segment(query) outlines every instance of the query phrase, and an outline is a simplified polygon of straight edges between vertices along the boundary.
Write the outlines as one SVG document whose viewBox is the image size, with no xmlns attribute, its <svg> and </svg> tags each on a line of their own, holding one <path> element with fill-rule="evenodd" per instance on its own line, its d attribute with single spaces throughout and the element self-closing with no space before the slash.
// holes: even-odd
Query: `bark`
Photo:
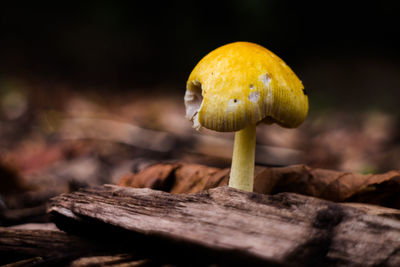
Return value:
<svg viewBox="0 0 400 267">
<path fill-rule="evenodd" d="M 62 195 L 53 199 L 49 210 L 58 226 L 69 231 L 78 231 L 88 234 L 93 231 L 103 238 L 108 234 L 114 238 L 114 242 L 123 240 L 132 247 L 139 246 L 144 251 L 149 251 L 153 258 L 166 257 L 184 260 L 192 263 L 243 264 L 259 264 L 307 266 L 369 266 L 373 265 L 400 266 L 400 222 L 386 217 L 368 214 L 364 210 L 311 197 L 290 193 L 282 193 L 274 195 L 266 195 L 245 192 L 225 187 L 221 187 L 190 195 L 179 195 L 148 189 L 127 188 L 108 185 L 98 188 Z"/>
<path fill-rule="evenodd" d="M 69 265 L 72 267 L 86 267 L 101 266 L 124 267 L 155 266 L 155 263 L 148 259 L 138 260 L 134 259 L 131 255 L 127 254 L 123 254 L 121 255 L 99 256 L 87 257 L 83 257 L 75 260 Z"/>
<path fill-rule="evenodd" d="M 7 264 L 2 266 L 3 267 L 26 267 L 38 265 L 44 263 L 44 260 L 40 257 L 34 257 L 32 258 L 26 259 L 19 261 Z"/>
<path fill-rule="evenodd" d="M 16 229 L 0 227 L 0 264 L 3 264 L 13 262 L 16 264 L 24 263 L 24 259 L 31 257 L 33 261 L 39 260 L 47 264 L 56 264 L 69 262 L 71 260 L 79 257 L 107 252 L 114 251 L 115 246 L 110 246 L 105 243 L 91 241 L 81 237 L 67 234 L 58 230 L 34 230 Z"/>
</svg>

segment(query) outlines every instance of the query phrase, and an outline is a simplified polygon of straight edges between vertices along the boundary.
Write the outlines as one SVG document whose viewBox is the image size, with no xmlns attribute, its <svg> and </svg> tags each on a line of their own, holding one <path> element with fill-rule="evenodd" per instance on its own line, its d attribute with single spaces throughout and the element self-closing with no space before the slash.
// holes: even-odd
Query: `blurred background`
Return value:
<svg viewBox="0 0 400 267">
<path fill-rule="evenodd" d="M 251 41 L 266 47 L 281 57 L 303 81 L 309 95 L 310 113 L 305 123 L 297 129 L 285 129 L 275 126 L 259 125 L 257 132 L 257 164 L 280 166 L 303 163 L 316 167 L 367 173 L 381 172 L 400 168 L 400 111 L 398 101 L 400 96 L 399 3 L 394 1 L 368 1 L 361 4 L 337 1 L 309 1 L 255 0 L 203 1 L 84 1 L 77 3 L 67 1 L 50 3 L 9 1 L 0 7 L 0 175 L 1 179 L 0 192 L 3 197 L 12 193 L 52 185 L 57 192 L 72 190 L 81 186 L 118 181 L 123 174 L 136 171 L 156 161 L 181 160 L 229 168 L 233 134 L 221 134 L 205 130 L 196 134 L 184 116 L 183 96 L 187 77 L 197 62 L 211 50 L 232 41 Z"/>
<path fill-rule="evenodd" d="M 158 3 L 143 1 L 132 1 L 125 3 L 110 1 L 86 1 L 78 4 L 69 2 L 48 4 L 15 2 L 12 6 L 3 5 L 0 12 L 2 27 L 0 47 L 2 83 L 10 79 L 24 79 L 63 83 L 74 86 L 103 88 L 107 90 L 140 90 L 144 87 L 149 88 L 170 86 L 183 95 L 185 81 L 192 68 L 206 54 L 217 47 L 233 41 L 249 41 L 261 44 L 277 54 L 288 63 L 301 78 L 310 93 L 311 108 L 354 108 L 361 110 L 375 108 L 397 111 L 397 98 L 399 94 L 399 24 L 398 14 L 400 5 L 395 1 L 377 1 L 360 5 L 334 1 L 316 3 L 304 1 L 259 0 L 233 1 L 165 1 Z"/>
</svg>

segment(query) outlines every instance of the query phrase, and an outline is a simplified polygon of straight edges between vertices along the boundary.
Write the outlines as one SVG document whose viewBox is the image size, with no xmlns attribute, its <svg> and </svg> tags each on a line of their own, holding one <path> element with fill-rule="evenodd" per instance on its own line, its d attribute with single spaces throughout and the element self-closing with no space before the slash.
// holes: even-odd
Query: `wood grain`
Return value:
<svg viewBox="0 0 400 267">
<path fill-rule="evenodd" d="M 0 227 L 0 265 L 17 261 L 15 264 L 25 264 L 22 266 L 28 266 L 30 262 L 24 263 L 23 259 L 34 257 L 33 259 L 39 258 L 44 264 L 51 265 L 70 262 L 70 261 L 83 256 L 98 255 L 105 253 L 121 252 L 126 250 L 114 244 L 109 244 L 106 242 L 98 242 L 66 233 L 58 230 L 38 230 L 16 229 Z"/>
<path fill-rule="evenodd" d="M 369 266 L 373 265 L 400 266 L 400 221 L 368 214 L 363 210 L 311 197 L 290 193 L 282 193 L 275 195 L 265 195 L 245 192 L 225 187 L 221 187 L 190 195 L 179 195 L 148 189 L 127 188 L 110 185 L 101 187 L 62 195 L 53 199 L 49 210 L 59 227 L 69 230 L 80 229 L 100 231 L 110 226 L 122 231 L 113 233 L 117 239 L 121 237 L 133 243 L 140 242 L 144 250 L 149 249 L 153 254 L 158 253 L 157 244 L 162 244 L 168 253 L 183 257 L 187 251 L 199 258 L 210 257 L 210 262 L 223 263 L 232 262 L 241 263 L 306 266 Z M 182 248 L 188 249 L 184 254 Z M 142 240 L 152 240 L 147 243 Z M 128 233 L 135 233 L 131 237 Z"/>
</svg>

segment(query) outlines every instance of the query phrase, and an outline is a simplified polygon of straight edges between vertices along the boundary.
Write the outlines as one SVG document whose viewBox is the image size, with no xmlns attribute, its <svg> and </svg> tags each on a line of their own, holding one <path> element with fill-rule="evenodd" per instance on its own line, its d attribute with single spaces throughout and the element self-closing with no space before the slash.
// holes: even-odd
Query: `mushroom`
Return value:
<svg viewBox="0 0 400 267">
<path fill-rule="evenodd" d="M 286 128 L 296 128 L 304 121 L 308 111 L 308 99 L 301 81 L 284 61 L 267 49 L 259 45 L 248 42 L 234 42 L 218 48 L 209 53 L 195 66 L 188 79 L 184 99 L 186 110 L 186 117 L 193 122 L 193 127 L 198 130 L 202 127 L 221 132 L 227 132 L 236 131 L 229 183 L 230 187 L 252 192 L 253 190 L 256 130 L 256 125 L 261 122 L 269 124 L 275 123 Z"/>
</svg>

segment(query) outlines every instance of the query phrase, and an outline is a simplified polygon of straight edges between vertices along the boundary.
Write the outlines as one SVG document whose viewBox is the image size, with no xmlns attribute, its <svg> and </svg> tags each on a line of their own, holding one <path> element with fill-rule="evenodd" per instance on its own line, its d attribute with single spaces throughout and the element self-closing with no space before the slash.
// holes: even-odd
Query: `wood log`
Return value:
<svg viewBox="0 0 400 267">
<path fill-rule="evenodd" d="M 1 266 L 3 267 L 28 267 L 38 265 L 44 263 L 44 260 L 40 257 L 34 257 L 32 258 L 26 259 L 19 261 L 4 265 Z"/>
<path fill-rule="evenodd" d="M 246 192 L 226 187 L 221 187 L 190 195 L 179 195 L 148 189 L 127 188 L 110 185 L 62 195 L 52 200 L 49 210 L 58 226 L 69 231 L 92 232 L 103 237 L 109 231 L 117 243 L 122 240 L 133 247 L 138 246 L 151 252 L 152 257 L 158 257 L 161 252 L 171 257 L 182 258 L 192 263 L 215 263 L 224 265 L 239 264 L 291 266 L 370 266 L 374 265 L 393 266 L 400 266 L 400 222 L 389 218 L 368 214 L 363 210 L 311 197 L 290 193 L 267 195 Z"/>
<path fill-rule="evenodd" d="M 110 251 L 126 251 L 115 245 L 110 246 L 106 243 L 96 242 L 76 236 L 70 235 L 64 232 L 57 230 L 34 230 L 16 229 L 0 227 L 0 265 L 3 264 L 22 260 L 28 257 L 39 257 L 41 261 L 47 264 L 52 264 L 67 263 L 72 260 L 82 256 L 95 255 L 100 254 L 105 252 L 110 253 Z M 19 264 L 18 262 L 14 264 Z"/>
<path fill-rule="evenodd" d="M 72 267 L 88 267 L 99 266 L 120 267 L 128 267 L 151 266 L 156 266 L 156 264 L 150 260 L 146 259 L 138 260 L 134 258 L 128 254 L 121 254 L 123 255 L 101 256 L 83 257 L 75 260 L 69 265 Z"/>
</svg>

